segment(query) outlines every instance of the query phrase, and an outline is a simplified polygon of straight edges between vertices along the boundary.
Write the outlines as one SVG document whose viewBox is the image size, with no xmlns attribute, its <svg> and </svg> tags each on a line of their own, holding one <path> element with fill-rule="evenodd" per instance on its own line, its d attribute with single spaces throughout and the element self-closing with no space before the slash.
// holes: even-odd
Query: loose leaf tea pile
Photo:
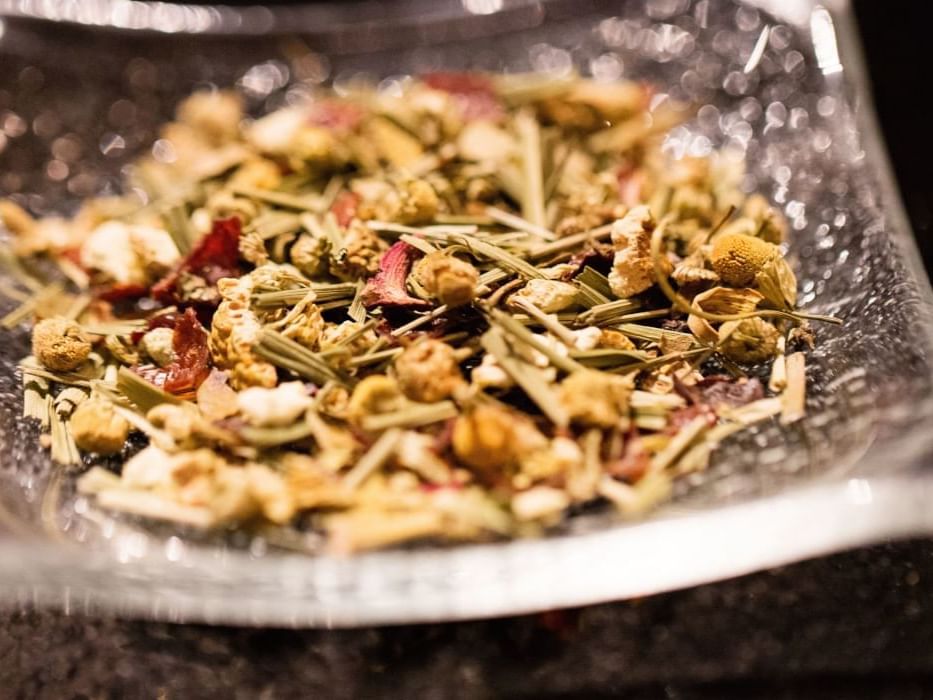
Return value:
<svg viewBox="0 0 933 700">
<path fill-rule="evenodd" d="M 38 421 L 54 461 L 72 465 L 122 462 L 120 472 L 94 465 L 78 478 L 78 489 L 101 508 L 200 527 L 322 534 L 329 551 L 349 552 L 423 539 L 470 540 L 534 534 L 560 522 L 575 505 L 604 500 L 633 517 L 667 497 L 673 479 L 706 467 L 716 446 L 729 435 L 761 420 L 795 421 L 805 413 L 805 349 L 813 341 L 808 321 L 837 321 L 798 313 L 795 275 L 781 253 L 786 224 L 761 196 L 742 193 L 742 162 L 726 153 L 675 159 L 665 147 L 665 134 L 690 112 L 639 83 L 445 73 L 423 76 L 385 93 L 361 87 L 326 93 L 251 121 L 232 92 L 196 93 L 181 104 L 150 156 L 135 163 L 125 196 L 91 199 L 72 218 L 34 219 L 11 200 L 0 202 L 0 219 L 9 233 L 2 292 L 18 304 L 1 322 L 8 329 L 33 319 L 32 355 L 23 359 L 24 415 Z M 44 279 L 40 257 L 56 263 L 62 274 Z"/>
</svg>

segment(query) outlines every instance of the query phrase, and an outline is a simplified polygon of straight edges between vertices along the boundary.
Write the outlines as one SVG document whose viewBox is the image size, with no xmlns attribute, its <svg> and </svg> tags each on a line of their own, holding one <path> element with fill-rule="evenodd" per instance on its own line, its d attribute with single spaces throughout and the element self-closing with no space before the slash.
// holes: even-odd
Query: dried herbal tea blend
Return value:
<svg viewBox="0 0 933 700">
<path fill-rule="evenodd" d="M 345 553 L 423 539 L 458 541 L 534 534 L 560 522 L 574 504 L 608 500 L 627 516 L 637 516 L 668 496 L 672 479 L 706 467 L 719 441 L 760 420 L 796 421 L 804 414 L 809 321 L 837 321 L 796 311 L 797 281 L 781 250 L 786 224 L 761 196 L 741 192 L 742 164 L 728 153 L 675 160 L 664 147 L 665 133 L 690 115 L 686 106 L 655 99 L 648 85 L 520 75 L 437 73 L 409 81 L 399 95 L 364 89 L 320 93 L 308 102 L 250 121 L 233 92 L 196 93 L 181 104 L 154 154 L 135 163 L 126 196 L 91 199 L 71 218 L 34 219 L 13 201 L 0 201 L 0 219 L 8 232 L 2 292 L 19 303 L 2 321 L 6 329 L 32 322 L 32 354 L 21 361 L 25 416 L 38 421 L 53 461 L 90 467 L 77 480 L 96 507 L 203 528 L 293 528 L 320 533 L 329 551 Z M 55 263 L 62 274 L 40 276 L 40 257 Z M 99 466 L 109 454 L 122 456 L 119 472 Z"/>
</svg>

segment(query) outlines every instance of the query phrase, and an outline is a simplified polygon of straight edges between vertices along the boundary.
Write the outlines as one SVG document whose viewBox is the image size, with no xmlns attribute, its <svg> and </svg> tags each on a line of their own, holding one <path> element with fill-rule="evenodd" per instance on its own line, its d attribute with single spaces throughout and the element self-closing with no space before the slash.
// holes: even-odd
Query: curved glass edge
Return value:
<svg viewBox="0 0 933 700">
<path fill-rule="evenodd" d="M 933 493 L 933 477 L 917 470 L 896 476 L 856 478 L 801 487 L 776 496 L 677 517 L 676 511 L 654 520 L 582 535 L 434 550 L 378 553 L 343 559 L 282 555 L 262 582 L 253 572 L 256 562 L 247 553 L 190 551 L 178 554 L 178 567 L 157 567 L 166 554 L 135 550 L 130 538 L 120 562 L 63 544 L 61 551 L 33 547 L 28 540 L 0 539 L 0 604 L 44 604 L 74 611 L 221 624 L 341 627 L 455 620 L 506 615 L 641 596 L 706 583 L 882 540 L 933 532 L 933 511 L 927 506 Z M 933 298 L 896 187 L 874 114 L 870 110 L 869 87 L 849 2 L 837 0 L 829 8 L 836 27 L 848 85 L 859 98 L 861 138 L 871 155 L 892 227 L 890 232 L 921 293 L 920 314 L 933 319 Z M 904 435 L 896 451 L 871 450 L 862 460 L 862 470 L 880 462 L 918 468 L 929 458 L 933 437 L 923 425 Z M 275 592 L 263 587 L 272 577 L 280 587 Z M 197 570 L 199 578 L 192 584 L 184 572 Z M 770 0 L 752 0 L 761 7 Z"/>
<path fill-rule="evenodd" d="M 689 526 L 678 517 L 582 536 L 494 545 L 475 545 L 444 551 L 377 553 L 353 560 L 286 555 L 278 564 L 282 587 L 275 596 L 263 588 L 250 588 L 249 561 L 225 571 L 225 579 L 191 586 L 180 579 L 139 570 L 128 560 L 124 569 L 109 567 L 106 590 L 99 585 L 102 572 L 91 565 L 70 569 L 55 554 L 31 551 L 26 541 L 0 548 L 0 598 L 7 604 L 57 606 L 67 613 L 92 614 L 98 612 L 171 621 L 255 626 L 344 627 L 461 620 L 521 614 L 648 595 L 724 579 L 866 544 L 933 531 L 933 478 L 892 477 L 876 480 L 852 479 L 689 517 Z"/>
</svg>

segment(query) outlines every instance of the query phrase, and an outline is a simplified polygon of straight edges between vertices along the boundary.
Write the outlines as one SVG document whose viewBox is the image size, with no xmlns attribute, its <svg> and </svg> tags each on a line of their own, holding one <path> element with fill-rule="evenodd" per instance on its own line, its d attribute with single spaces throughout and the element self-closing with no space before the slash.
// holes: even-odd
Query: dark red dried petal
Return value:
<svg viewBox="0 0 933 700">
<path fill-rule="evenodd" d="M 718 419 L 716 414 L 710 405 L 703 403 L 698 403 L 677 410 L 671 413 L 666 433 L 675 434 L 694 419 L 698 417 L 704 417 L 710 428 L 716 424 Z"/>
<path fill-rule="evenodd" d="M 614 477 L 633 483 L 643 477 L 650 467 L 650 456 L 643 447 L 640 440 L 636 438 L 627 440 L 622 456 L 618 459 L 612 461 L 607 464 L 607 472 Z"/>
<path fill-rule="evenodd" d="M 339 226 L 345 229 L 355 217 L 362 197 L 351 191 L 342 191 L 335 199 L 330 209 L 331 213 L 333 213 Z"/>
<path fill-rule="evenodd" d="M 705 385 L 705 379 L 700 384 L 704 399 L 709 404 L 713 406 L 726 405 L 730 407 L 738 407 L 760 399 L 764 397 L 764 388 L 760 380 L 756 378 L 729 382 L 719 382 L 709 385 Z"/>
<path fill-rule="evenodd" d="M 208 335 L 198 320 L 195 310 L 189 307 L 183 315 L 176 317 L 173 336 L 173 348 L 176 359 L 164 368 L 145 366 L 134 368 L 137 373 L 148 381 L 172 394 L 186 394 L 194 391 L 210 373 Z"/>
<path fill-rule="evenodd" d="M 368 280 L 363 292 L 363 303 L 368 308 L 376 306 L 419 308 L 430 306 L 428 302 L 409 295 L 406 289 L 406 279 L 415 260 L 423 254 L 415 248 L 400 240 L 389 248 L 381 257 L 379 270 L 375 276 Z"/>
<path fill-rule="evenodd" d="M 168 304 L 183 301 L 179 296 L 177 285 L 182 274 L 187 273 L 201 277 L 210 285 L 214 285 L 221 278 L 239 276 L 238 257 L 238 248 L 241 225 L 238 216 L 226 219 L 214 220 L 212 229 L 178 265 L 152 288 L 151 296 L 160 302 Z"/>
<path fill-rule="evenodd" d="M 495 91 L 493 83 L 487 75 L 467 72 L 438 72 L 422 75 L 421 79 L 428 87 L 449 93 L 457 104 L 463 118 L 467 121 L 486 119 L 495 121 L 501 119 L 505 113 L 502 103 Z"/>
<path fill-rule="evenodd" d="M 149 294 L 149 290 L 146 286 L 137 284 L 115 284 L 109 286 L 100 288 L 94 292 L 95 297 L 101 300 L 113 303 L 143 298 Z"/>
<path fill-rule="evenodd" d="M 312 125 L 338 131 L 352 131 L 360 122 L 364 114 L 363 110 L 357 105 L 347 102 L 335 100 L 323 100 L 312 104 L 308 121 Z"/>
</svg>

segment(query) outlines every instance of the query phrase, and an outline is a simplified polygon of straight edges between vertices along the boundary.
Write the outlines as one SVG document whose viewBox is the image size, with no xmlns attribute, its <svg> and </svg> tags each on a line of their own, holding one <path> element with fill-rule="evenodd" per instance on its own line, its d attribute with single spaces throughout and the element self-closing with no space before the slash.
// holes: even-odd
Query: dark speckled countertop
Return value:
<svg viewBox="0 0 933 700">
<path fill-rule="evenodd" d="M 0 630 L 0 697 L 7 698 L 312 698 L 578 698 L 600 697 L 689 699 L 698 698 L 889 698 L 899 700 L 933 697 L 933 682 L 923 678 L 933 667 L 933 542 L 919 541 L 868 548 L 707 586 L 638 600 L 549 614 L 468 623 L 334 631 L 259 630 L 90 619 L 28 610 L 4 614 Z"/>
<path fill-rule="evenodd" d="M 668 700 L 787 698 L 911 700 L 933 696 L 933 541 L 913 541 L 863 549 L 720 583 L 643 599 L 551 614 L 468 623 L 338 631 L 256 630 L 68 617 L 56 612 L 25 610 L 0 612 L 0 698 L 48 699 L 73 698 L 390 698 L 664 698 Z M 906 65 L 921 70 L 931 62 L 922 36 L 929 24 L 927 3 L 899 3 L 895 13 L 888 4 L 862 0 L 856 4 L 866 43 L 879 110 L 911 218 L 929 267 L 933 257 L 933 176 L 928 166 L 933 148 L 923 90 L 898 77 Z"/>
</svg>

